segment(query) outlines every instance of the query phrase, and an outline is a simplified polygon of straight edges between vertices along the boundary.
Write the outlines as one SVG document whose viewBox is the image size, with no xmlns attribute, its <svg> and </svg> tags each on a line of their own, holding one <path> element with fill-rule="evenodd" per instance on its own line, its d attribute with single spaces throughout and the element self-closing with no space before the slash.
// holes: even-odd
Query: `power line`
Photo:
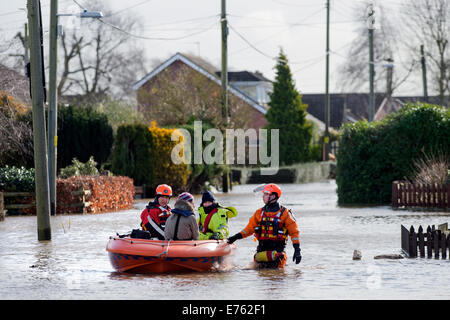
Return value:
<svg viewBox="0 0 450 320">
<path fill-rule="evenodd" d="M 171 38 L 155 37 L 150 37 L 137 35 L 122 29 L 112 24 L 107 22 L 102 19 L 97 19 L 97 20 L 106 25 L 121 32 L 130 36 L 134 38 L 146 40 L 159 40 L 164 41 L 175 40 L 179 40 L 183 39 L 199 34 L 203 33 L 210 30 L 215 26 L 213 25 L 217 25 L 217 21 L 212 25 L 200 31 L 183 36 Z"/>
<path fill-rule="evenodd" d="M 114 15 L 119 14 L 123 12 L 137 7 L 143 4 L 153 1 L 154 0 L 146 0 L 144 1 L 143 1 L 139 3 L 123 9 L 119 10 L 108 15 L 106 16 L 108 17 Z"/>
</svg>

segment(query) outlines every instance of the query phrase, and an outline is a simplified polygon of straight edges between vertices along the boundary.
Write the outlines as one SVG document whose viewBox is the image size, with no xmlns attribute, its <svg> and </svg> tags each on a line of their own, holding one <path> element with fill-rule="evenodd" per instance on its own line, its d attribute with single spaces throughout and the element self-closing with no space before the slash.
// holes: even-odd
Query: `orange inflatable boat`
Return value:
<svg viewBox="0 0 450 320">
<path fill-rule="evenodd" d="M 235 247 L 235 244 L 229 244 L 224 240 L 197 240 L 185 241 L 151 240 L 116 236 L 118 237 L 111 237 L 106 248 L 109 254 L 110 261 L 114 269 L 120 272 L 147 273 L 164 273 L 186 271 L 207 271 L 214 267 L 223 263 L 225 257 L 231 255 Z"/>
</svg>

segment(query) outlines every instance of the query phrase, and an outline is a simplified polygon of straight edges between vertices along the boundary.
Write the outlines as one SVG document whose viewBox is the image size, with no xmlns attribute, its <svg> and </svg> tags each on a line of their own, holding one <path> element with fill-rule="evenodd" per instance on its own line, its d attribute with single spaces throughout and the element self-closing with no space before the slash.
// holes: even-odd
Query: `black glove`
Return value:
<svg viewBox="0 0 450 320">
<path fill-rule="evenodd" d="M 294 249 L 293 262 L 294 260 L 296 264 L 299 264 L 302 258 L 301 253 L 300 245 L 298 244 L 293 244 Z"/>
<path fill-rule="evenodd" d="M 220 238 L 219 233 L 215 232 L 217 233 L 214 233 L 208 238 L 214 240 L 219 240 Z"/>
<path fill-rule="evenodd" d="M 227 241 L 230 245 L 231 244 L 237 240 L 240 239 L 244 238 L 243 237 L 241 233 L 238 233 L 228 238 Z"/>
</svg>

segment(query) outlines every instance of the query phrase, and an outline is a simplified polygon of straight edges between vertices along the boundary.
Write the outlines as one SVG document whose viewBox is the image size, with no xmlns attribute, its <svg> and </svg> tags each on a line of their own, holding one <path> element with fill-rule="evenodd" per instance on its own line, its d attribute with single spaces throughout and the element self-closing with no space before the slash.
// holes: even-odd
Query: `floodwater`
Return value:
<svg viewBox="0 0 450 320">
<path fill-rule="evenodd" d="M 450 213 L 395 211 L 386 206 L 365 208 L 342 208 L 337 206 L 336 184 L 333 180 L 322 183 L 281 185 L 284 193 L 280 202 L 293 211 L 299 224 L 301 234 L 302 262 L 297 265 L 292 262 L 293 249 L 290 240 L 287 245 L 288 263 L 284 270 L 257 270 L 249 268 L 256 245 L 252 237 L 236 241 L 237 248 L 232 259 L 233 266 L 225 271 L 156 275 L 145 275 L 118 273 L 111 266 L 105 249 L 109 236 L 130 231 L 139 226 L 139 215 L 148 200 L 138 200 L 132 210 L 94 215 L 59 215 L 51 218 L 52 228 L 52 240 L 43 242 L 37 240 L 36 216 L 8 216 L 0 225 L 0 299 L 74 299 L 81 300 L 100 299 L 171 299 L 211 300 L 308 299 L 408 299 L 449 299 L 450 261 L 423 258 L 392 260 L 375 260 L 373 256 L 381 254 L 401 254 L 400 226 L 438 225 L 449 221 Z M 234 186 L 231 193 L 216 196 L 222 204 L 236 206 L 239 216 L 230 220 L 231 234 L 241 231 L 255 210 L 262 205 L 261 194 L 252 193 L 253 185 Z M 356 262 L 352 259 L 354 248 L 362 251 L 362 259 Z M 201 200 L 196 195 L 196 205 Z"/>
</svg>

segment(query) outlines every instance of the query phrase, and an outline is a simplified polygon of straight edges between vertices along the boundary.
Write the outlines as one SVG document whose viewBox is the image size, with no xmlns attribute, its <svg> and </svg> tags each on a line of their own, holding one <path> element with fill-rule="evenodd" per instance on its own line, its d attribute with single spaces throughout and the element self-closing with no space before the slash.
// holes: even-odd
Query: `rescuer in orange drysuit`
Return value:
<svg viewBox="0 0 450 320">
<path fill-rule="evenodd" d="M 257 210 L 249 220 L 248 225 L 240 232 L 228 238 L 230 244 L 239 239 L 245 238 L 254 234 L 258 241 L 257 251 L 254 256 L 254 260 L 259 267 L 278 268 L 283 268 L 287 260 L 287 255 L 284 250 L 286 245 L 288 236 L 290 236 L 294 249 L 293 261 L 297 264 L 301 262 L 301 255 L 298 225 L 294 216 L 291 211 L 278 203 L 281 193 L 281 189 L 275 184 L 266 184 L 263 190 L 263 199 L 265 206 Z"/>
</svg>

